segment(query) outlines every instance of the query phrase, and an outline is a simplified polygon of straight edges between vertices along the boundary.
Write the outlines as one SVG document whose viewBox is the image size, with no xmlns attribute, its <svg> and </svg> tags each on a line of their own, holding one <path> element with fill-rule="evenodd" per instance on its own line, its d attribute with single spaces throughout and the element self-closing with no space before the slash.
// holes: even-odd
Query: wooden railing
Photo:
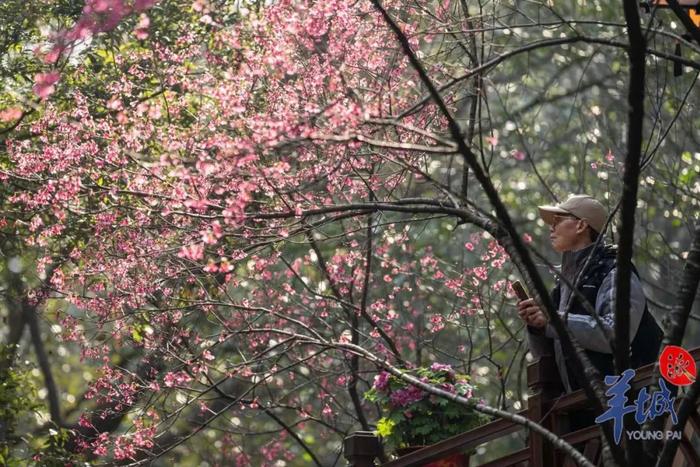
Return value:
<svg viewBox="0 0 700 467">
<path fill-rule="evenodd" d="M 594 465 L 599 465 L 602 445 L 600 428 L 595 425 L 569 433 L 569 415 L 591 407 L 583 390 L 563 395 L 559 377 L 553 357 L 543 357 L 526 368 L 529 392 L 527 409 L 517 413 L 539 423 L 549 430 L 559 435 L 570 444 L 577 446 Z M 490 423 L 382 464 L 381 467 L 401 467 L 420 466 L 455 453 L 469 451 L 483 444 L 524 429 L 521 425 L 504 419 L 499 419 Z M 526 448 L 508 454 L 496 460 L 481 465 L 481 467 L 505 467 L 516 466 L 547 467 L 574 466 L 573 460 L 556 450 L 537 433 L 530 431 Z M 378 438 L 371 432 L 356 432 L 345 439 L 344 453 L 350 467 L 374 467 L 376 460 L 382 457 L 382 447 Z M 673 462 L 673 467 L 700 466 L 700 456 L 691 442 L 694 435 L 700 435 L 700 414 L 695 410 L 684 428 L 679 450 Z M 652 384 L 654 364 L 638 368 L 631 385 L 636 389 Z M 696 362 L 700 361 L 700 348 L 694 348 L 691 353 Z"/>
</svg>

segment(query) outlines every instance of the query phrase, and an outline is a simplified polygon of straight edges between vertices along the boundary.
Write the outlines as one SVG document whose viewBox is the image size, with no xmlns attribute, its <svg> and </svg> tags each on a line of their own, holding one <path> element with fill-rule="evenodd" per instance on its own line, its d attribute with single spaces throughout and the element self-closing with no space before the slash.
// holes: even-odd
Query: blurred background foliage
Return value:
<svg viewBox="0 0 700 467">
<path fill-rule="evenodd" d="M 590 193 L 614 210 L 621 192 L 621 168 L 625 152 L 627 59 L 623 48 L 583 40 L 516 53 L 444 92 L 521 231 L 532 238 L 531 246 L 555 265 L 560 259 L 548 249 L 548 228 L 536 216 L 536 206 L 565 198 L 568 193 Z M 494 405 L 515 410 L 525 407 L 527 347 L 523 330 L 503 281 L 518 278 L 509 262 L 493 266 L 499 256 L 489 238 L 470 225 L 457 225 L 454 219 L 438 216 L 422 217 L 385 213 L 374 216 L 374 265 L 370 301 L 395 328 L 405 330 L 399 338 L 407 361 L 419 366 L 435 361 L 452 364 L 472 375 L 482 397 Z M 91 461 L 67 452 L 62 445 L 63 428 L 75 427 L 79 414 L 95 406 L 85 398 L 86 386 L 97 377 L 97 366 L 81 356 L 79 347 L 59 339 L 69 331 L 56 320 L 56 311 L 67 309 L 58 296 L 35 308 L 31 296 L 48 294 L 34 265 L 45 252 L 41 246 L 24 244 L 30 219 L 10 211 L 0 217 L 0 267 L 1 313 L 6 330 L 3 335 L 1 407 L 5 424 L 0 454 L 8 465 L 26 465 L 38 451 L 44 466 L 72 456 L 76 463 Z M 669 309 L 698 212 L 700 160 L 697 71 L 689 68 L 676 78 L 671 62 L 649 55 L 646 82 L 645 161 L 638 204 L 635 258 L 653 314 L 661 321 Z M 470 1 L 395 2 L 404 24 L 414 24 L 424 63 L 439 84 L 532 42 L 577 36 L 627 43 L 620 3 L 584 0 L 570 2 Z M 59 108 L 71 106 L 76 89 L 86 97 L 92 115 L 98 119 L 109 114 L 110 82 L 127 78 L 135 66 L 140 76 L 133 81 L 140 99 L 182 91 L 177 80 L 162 74 L 162 68 L 152 51 L 159 47 L 176 47 L 182 34 L 195 34 L 207 51 L 211 27 L 189 0 L 164 0 L 149 11 L 149 38 L 140 41 L 131 34 L 139 17 L 128 17 L 113 31 L 93 37 L 57 64 L 63 74 L 51 102 Z M 20 106 L 23 116 L 0 123 L 0 170 L 9 168 L 6 142 L 31 138 L 27 124 L 36 120 L 45 107 L 31 93 L 34 74 L 50 69 L 33 51 L 51 40 L 51 33 L 70 26 L 81 15 L 82 1 L 10 0 L 0 3 L 0 111 Z M 347 377 L 343 361 L 315 368 L 297 367 L 290 371 L 297 380 L 292 388 L 277 376 L 268 389 L 278 407 L 303 406 L 311 414 L 327 403 L 336 415 L 332 420 L 309 417 L 300 422 L 294 410 L 275 412 L 327 465 L 340 464 L 342 435 L 359 428 L 346 393 L 325 393 L 328 381 Z M 273 440 L 285 442 L 289 466 L 309 465 L 311 459 L 268 412 L 233 409 L 153 465 L 228 465 L 247 456 L 254 466 L 263 463 L 261 449 Z M 289 284 L 302 296 L 305 285 L 320 292 L 329 288 L 307 236 L 295 235 L 273 246 L 288 263 L 307 258 Z M 366 224 L 364 219 L 350 219 L 315 230 L 318 250 L 328 263 L 334 255 L 365 250 Z M 667 10 L 642 15 L 652 49 L 672 55 L 681 28 Z M 149 335 L 149 316 L 144 312 L 142 326 L 135 329 L 132 343 L 110 343 L 107 330 L 93 332 L 96 340 L 115 347 L 112 364 L 134 370 L 147 351 L 140 345 Z M 246 20 L 265 6 L 263 2 L 202 1 L 212 21 L 224 27 Z M 462 184 L 462 162 L 457 157 L 425 155 L 422 161 L 427 175 L 457 190 Z M 234 299 L 284 285 L 284 264 L 272 280 L 254 275 L 246 265 L 239 265 L 240 286 L 230 291 Z M 62 428 L 51 421 L 46 369 L 41 367 L 39 352 L 50 362 L 50 377 L 59 391 Z M 411 176 L 399 187 L 401 197 L 437 197 L 431 182 Z M 195 412 L 172 421 L 168 434 L 185 435 L 203 419 Z M 447 288 L 445 282 L 479 266 L 487 268 L 486 277 Z M 60 238 L 66 251 L 89 240 L 78 224 Z M 194 314 L 184 318 L 202 334 L 216 334 L 219 325 Z M 226 342 L 216 349 L 227 359 L 221 370 L 239 363 L 237 342 Z M 477 459 L 494 458 L 524 442 L 522 436 L 513 437 Z M 685 347 L 700 346 L 697 314 L 686 331 Z M 488 204 L 470 175 L 467 196 L 478 207 Z M 188 399 L 185 393 L 171 393 L 160 402 L 175 409 Z M 338 314 L 338 326 L 331 330 L 339 337 L 347 327 L 347 317 L 329 305 L 326 312 Z M 362 366 L 359 392 L 368 388 L 376 369 Z M 0 202 L 6 203 L 21 180 L 0 185 Z M 22 324 L 36 318 L 39 334 L 34 336 Z M 284 365 L 288 360 L 284 354 L 262 365 Z M 542 274 L 553 284 L 548 264 L 540 260 Z M 379 417 L 375 407 L 366 408 L 371 423 Z M 431 14 L 442 11 L 453 21 L 439 21 Z M 184 300 L 188 289 L 203 284 L 179 284 Z M 683 51 L 697 63 L 698 47 Z M 157 158 L 159 148 L 154 145 L 149 154 Z M 124 422 L 118 430 L 129 430 L 130 423 Z M 614 227 L 607 241 L 615 242 Z"/>
</svg>

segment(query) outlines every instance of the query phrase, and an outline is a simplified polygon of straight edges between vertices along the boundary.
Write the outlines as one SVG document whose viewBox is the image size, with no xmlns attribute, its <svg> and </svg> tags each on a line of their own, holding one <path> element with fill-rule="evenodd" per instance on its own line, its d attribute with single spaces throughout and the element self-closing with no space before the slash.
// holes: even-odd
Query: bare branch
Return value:
<svg viewBox="0 0 700 467">
<path fill-rule="evenodd" d="M 536 292 L 553 326 L 560 337 L 564 352 L 570 355 L 578 355 L 572 361 L 574 371 L 583 382 L 584 389 L 601 414 L 604 410 L 605 397 L 600 376 L 587 357 L 583 349 L 575 343 L 555 309 L 550 297 L 525 244 L 516 231 L 511 218 L 491 180 L 479 164 L 475 156 L 463 139 L 459 125 L 455 121 L 437 89 L 412 50 L 407 38 L 378 0 L 371 1 L 395 34 L 407 57 L 429 91 L 431 97 L 447 120 L 450 132 L 466 162 L 472 170 L 494 208 L 500 225 L 504 232 L 496 237 L 511 254 L 511 257 Z M 611 428 L 608 423 L 604 428 L 607 442 L 611 447 L 615 446 Z M 622 464 L 624 460 L 619 449 L 611 448 L 617 462 Z M 596 375 L 593 379 L 584 377 L 585 372 Z"/>
</svg>

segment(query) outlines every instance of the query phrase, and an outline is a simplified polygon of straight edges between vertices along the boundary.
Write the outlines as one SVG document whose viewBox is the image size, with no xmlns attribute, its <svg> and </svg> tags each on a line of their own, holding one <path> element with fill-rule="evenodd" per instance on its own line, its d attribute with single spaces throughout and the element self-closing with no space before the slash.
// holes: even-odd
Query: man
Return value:
<svg viewBox="0 0 700 467">
<path fill-rule="evenodd" d="M 563 253 L 561 276 L 564 280 L 557 279 L 557 284 L 552 293 L 553 302 L 569 331 L 585 350 L 591 362 L 603 376 L 616 374 L 610 344 L 602 328 L 606 329 L 612 338 L 614 334 L 616 269 L 616 248 L 599 242 L 597 247 L 596 242 L 606 222 L 609 213 L 602 204 L 589 195 L 572 195 L 565 201 L 555 206 L 539 206 L 539 215 L 550 227 L 550 239 L 554 250 Z M 581 382 L 577 381 L 569 361 L 563 354 L 561 345 L 557 335 L 544 313 L 532 298 L 518 302 L 518 313 L 527 324 L 531 351 L 535 357 L 553 352 L 565 390 L 569 392 L 581 388 Z M 640 281 L 635 271 L 631 278 L 630 315 L 631 364 L 635 368 L 653 362 L 657 357 L 662 335 L 661 330 L 648 310 Z M 567 283 L 574 284 L 578 279 L 576 289 L 578 293 L 573 293 Z M 589 311 L 595 312 L 599 319 L 595 319 Z M 589 308 L 584 305 L 582 299 L 588 302 Z"/>
</svg>

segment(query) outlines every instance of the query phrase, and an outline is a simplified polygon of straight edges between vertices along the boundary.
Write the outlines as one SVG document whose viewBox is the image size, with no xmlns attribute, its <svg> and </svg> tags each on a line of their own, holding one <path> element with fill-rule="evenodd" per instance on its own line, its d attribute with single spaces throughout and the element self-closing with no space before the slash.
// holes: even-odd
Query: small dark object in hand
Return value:
<svg viewBox="0 0 700 467">
<path fill-rule="evenodd" d="M 512 283 L 512 288 L 516 295 L 521 301 L 526 300 L 530 297 L 529 296 L 526 291 L 522 285 L 520 281 L 517 280 Z"/>
</svg>

